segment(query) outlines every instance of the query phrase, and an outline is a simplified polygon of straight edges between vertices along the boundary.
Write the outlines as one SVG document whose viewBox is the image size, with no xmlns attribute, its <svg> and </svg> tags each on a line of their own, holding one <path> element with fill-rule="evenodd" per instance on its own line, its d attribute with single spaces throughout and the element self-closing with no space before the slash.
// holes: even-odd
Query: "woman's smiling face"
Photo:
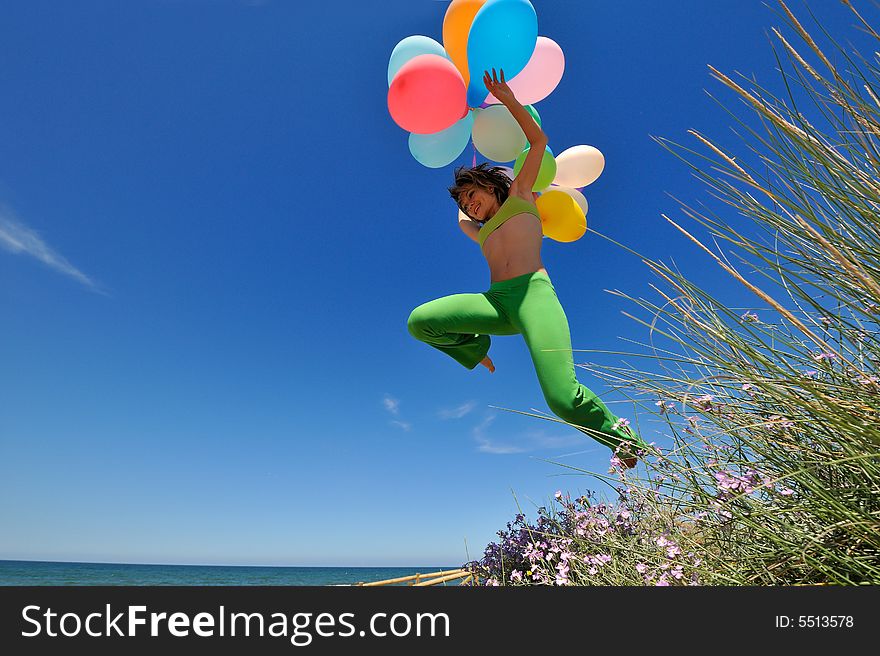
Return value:
<svg viewBox="0 0 880 656">
<path fill-rule="evenodd" d="M 481 187 L 475 185 L 471 185 L 462 192 L 459 197 L 459 207 L 471 218 L 480 221 L 485 221 L 497 212 L 498 207 L 498 203 L 494 194 Z"/>
</svg>

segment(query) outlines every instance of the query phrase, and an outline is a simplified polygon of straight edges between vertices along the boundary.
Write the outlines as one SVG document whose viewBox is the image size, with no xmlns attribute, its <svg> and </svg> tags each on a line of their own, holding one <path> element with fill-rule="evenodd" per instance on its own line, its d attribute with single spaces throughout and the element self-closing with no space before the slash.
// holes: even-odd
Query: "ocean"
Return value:
<svg viewBox="0 0 880 656">
<path fill-rule="evenodd" d="M 251 566 L 170 565 L 22 561 L 0 560 L 0 586 L 95 586 L 99 585 L 152 586 L 311 586 L 350 585 L 441 571 L 458 569 L 458 566 L 394 567 L 275 567 Z"/>
</svg>

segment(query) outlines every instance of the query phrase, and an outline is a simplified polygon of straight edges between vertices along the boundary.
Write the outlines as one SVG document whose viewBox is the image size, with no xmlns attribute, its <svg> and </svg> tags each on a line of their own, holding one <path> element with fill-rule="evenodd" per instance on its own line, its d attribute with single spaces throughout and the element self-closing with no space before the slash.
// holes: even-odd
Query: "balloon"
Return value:
<svg viewBox="0 0 880 656">
<path fill-rule="evenodd" d="M 473 112 L 469 112 L 466 116 L 448 128 L 431 134 L 422 134 L 410 133 L 409 138 L 409 149 L 414 158 L 423 165 L 432 168 L 439 168 L 447 165 L 454 161 L 462 152 L 470 140 L 473 122 Z"/>
<path fill-rule="evenodd" d="M 402 128 L 408 131 L 421 134 L 431 133 L 446 129 L 463 117 L 467 111 L 465 86 L 460 74 L 451 61 L 436 54 L 423 54 L 415 57 L 404 64 L 395 75 L 388 92 L 388 106 L 392 119 Z"/>
<path fill-rule="evenodd" d="M 511 167 L 503 166 L 498 167 L 503 170 L 501 171 L 512 181 L 515 177 L 515 175 L 512 168 Z"/>
<path fill-rule="evenodd" d="M 574 198 L 564 192 L 552 188 L 537 198 L 536 205 L 541 220 L 544 235 L 551 239 L 562 242 L 571 242 L 580 238 L 586 231 L 586 219 L 585 215 Z"/>
<path fill-rule="evenodd" d="M 545 149 L 542 160 L 536 180 L 531 191 L 537 191 L 546 188 L 552 181 L 556 175 L 557 167 L 556 162 L 551 150 L 548 145 Z M 515 175 L 518 175 L 522 168 L 530 147 L 526 147 L 517 158 L 513 168 Z"/>
<path fill-rule="evenodd" d="M 499 162 L 513 161 L 527 144 L 527 140 L 524 133 L 506 107 L 502 105 L 495 105 L 484 109 L 474 110 L 475 116 L 473 127 L 473 142 L 476 149 L 487 158 Z"/>
<path fill-rule="evenodd" d="M 468 35 L 475 15 L 487 0 L 453 0 L 447 8 L 443 23 L 442 32 L 443 44 L 446 52 L 461 74 L 466 86 L 469 81 L 469 72 L 467 58 L 467 49 Z"/>
<path fill-rule="evenodd" d="M 537 19 L 534 8 L 528 0 L 487 0 L 474 17 L 467 40 L 467 60 L 470 73 L 467 95 L 467 102 L 470 107 L 478 107 L 486 98 L 489 93 L 482 80 L 484 71 L 504 69 L 506 81 L 512 79 L 525 67 L 532 55 L 537 39 Z"/>
<path fill-rule="evenodd" d="M 603 171 L 605 164 L 605 159 L 601 152 L 593 146 L 585 145 L 578 145 L 567 149 L 557 156 L 557 173 L 553 182 L 558 185 L 575 188 L 587 186 L 596 180 Z"/>
<path fill-rule="evenodd" d="M 408 61 L 419 55 L 426 54 L 433 54 L 448 57 L 442 45 L 430 37 L 418 35 L 414 35 L 405 38 L 396 45 L 391 54 L 388 67 L 388 85 L 390 86 L 395 75 L 404 64 Z"/>
<path fill-rule="evenodd" d="M 551 187 L 544 191 L 559 191 L 565 193 L 573 198 L 585 215 L 588 213 L 588 204 L 584 195 L 578 189 L 561 186 L 551 185 Z"/>
<path fill-rule="evenodd" d="M 529 61 L 521 72 L 511 79 L 505 69 L 505 75 L 508 85 L 519 102 L 525 105 L 537 102 L 545 98 L 556 88 L 562 77 L 565 61 L 564 55 L 559 45 L 547 37 L 538 36 L 534 51 Z M 487 103 L 495 104 L 499 102 L 491 93 L 486 99 Z"/>
</svg>

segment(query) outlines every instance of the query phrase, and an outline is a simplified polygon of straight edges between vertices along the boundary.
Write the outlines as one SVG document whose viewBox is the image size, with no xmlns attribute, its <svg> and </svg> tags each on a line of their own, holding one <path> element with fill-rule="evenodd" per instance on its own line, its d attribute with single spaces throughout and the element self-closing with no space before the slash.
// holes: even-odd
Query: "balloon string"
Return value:
<svg viewBox="0 0 880 656">
<path fill-rule="evenodd" d="M 476 154 L 475 145 L 472 144 L 473 151 L 472 168 L 475 168 L 476 166 Z"/>
</svg>

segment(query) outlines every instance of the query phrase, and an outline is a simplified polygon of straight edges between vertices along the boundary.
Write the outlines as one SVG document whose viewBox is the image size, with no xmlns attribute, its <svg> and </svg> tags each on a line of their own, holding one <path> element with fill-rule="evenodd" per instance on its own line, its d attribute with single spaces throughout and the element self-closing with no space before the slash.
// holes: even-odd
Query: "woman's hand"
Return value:
<svg viewBox="0 0 880 656">
<path fill-rule="evenodd" d="M 505 80 L 503 69 L 500 69 L 500 81 L 498 78 L 495 70 L 493 67 L 491 77 L 488 71 L 485 71 L 483 81 L 489 92 L 498 100 L 505 105 L 509 102 L 516 101 L 514 94 L 507 84 Z"/>
</svg>

